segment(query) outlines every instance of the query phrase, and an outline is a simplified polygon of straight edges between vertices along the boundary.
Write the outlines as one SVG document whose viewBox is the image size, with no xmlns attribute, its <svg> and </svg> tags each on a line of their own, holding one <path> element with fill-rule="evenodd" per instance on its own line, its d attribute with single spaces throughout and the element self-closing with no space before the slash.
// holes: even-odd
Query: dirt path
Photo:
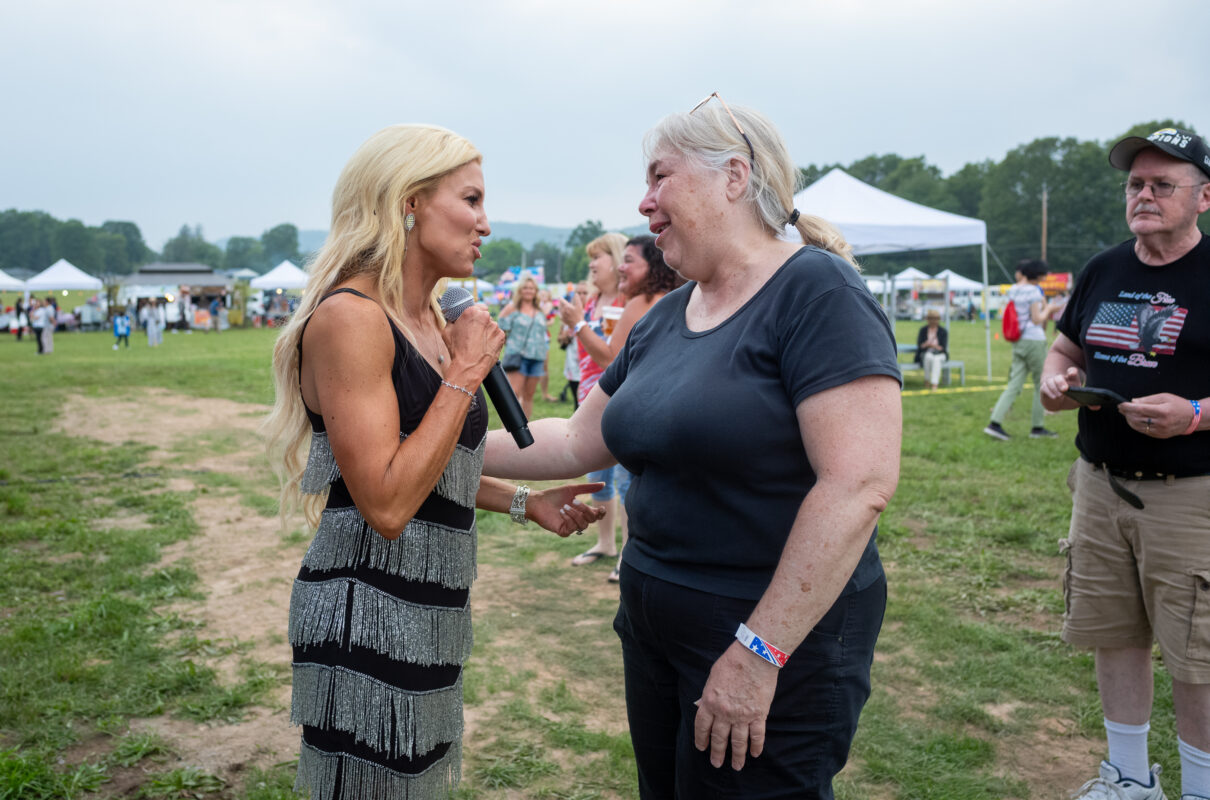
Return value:
<svg viewBox="0 0 1210 800">
<path fill-rule="evenodd" d="M 267 469 L 255 431 L 268 409 L 262 406 L 185 396 L 160 389 L 139 389 L 127 400 L 73 396 L 64 404 L 56 429 L 75 436 L 86 430 L 91 437 L 113 445 L 129 442 L 152 446 L 149 468 L 170 470 L 169 490 L 189 492 L 207 485 L 207 492 L 198 494 L 190 507 L 201 532 L 164 549 L 164 564 L 187 558 L 191 562 L 206 595 L 205 601 L 178 604 L 173 610 L 204 625 L 197 635 L 221 644 L 240 642 L 248 657 L 288 671 L 291 653 L 285 637 L 290 589 L 307 543 L 285 543 L 276 517 L 267 518 L 241 504 L 237 490 L 213 487 L 200 479 L 203 472 L 231 475 L 244 482 L 263 481 Z M 194 766 L 232 781 L 248 767 L 266 767 L 297 757 L 299 730 L 289 724 L 289 682 L 276 691 L 268 707 L 253 709 L 237 724 L 201 724 L 162 716 L 132 721 L 133 727 L 156 731 L 170 743 L 177 760 L 166 767 Z M 480 566 L 472 604 L 484 610 L 509 602 L 509 596 L 526 591 L 511 569 Z M 620 702 L 600 704 L 605 710 L 591 716 L 590 725 L 616 734 L 625 729 L 624 706 Z M 466 742 L 479 741 L 481 727 L 494 708 L 491 701 L 483 706 L 465 708 Z M 212 663 L 227 680 L 235 681 L 240 658 L 230 657 Z M 616 587 L 598 579 L 588 593 L 616 598 Z M 247 443 L 233 452 L 214 453 L 231 447 L 232 440 Z M 592 619 L 585 623 L 608 625 L 609 619 Z M 216 447 L 199 446 L 195 443 L 217 440 Z"/>
<path fill-rule="evenodd" d="M 133 442 L 154 446 L 150 467 L 172 471 L 169 489 L 185 492 L 207 485 L 191 504 L 200 534 L 164 549 L 164 563 L 189 558 L 207 595 L 204 602 L 182 604 L 174 610 L 205 625 L 197 636 L 221 642 L 241 642 L 249 657 L 287 671 L 291 655 L 285 636 L 290 587 L 307 544 L 284 540 L 276 518 L 267 518 L 240 502 L 240 490 L 207 484 L 201 476 L 208 472 L 232 476 L 255 488 L 264 484 L 266 467 L 255 431 L 267 408 L 217 399 L 194 398 L 159 389 L 138 389 L 129 400 L 75 396 L 65 404 L 57 428 L 72 435 L 87 434 L 110 444 Z M 169 742 L 178 759 L 167 767 L 194 766 L 236 782 L 238 774 L 250 766 L 266 767 L 297 757 L 299 731 L 288 724 L 289 681 L 278 688 L 267 707 L 255 708 L 238 724 L 200 724 L 163 717 L 132 721 L 134 726 L 159 732 Z M 1033 796 L 1044 797 L 1075 788 L 1092 775 L 1102 744 L 1077 735 L 1070 720 L 1045 719 L 1034 734 L 1008 737 L 997 744 L 1005 773 L 1028 780 Z M 516 593 L 525 591 L 509 568 L 494 569 L 480 564 L 473 603 L 483 611 L 507 604 Z M 588 725 L 617 734 L 625 729 L 624 703 L 599 697 Z M 489 732 L 483 729 L 494 709 L 491 699 L 481 707 L 466 708 L 466 742 L 475 749 Z M 596 596 L 616 596 L 616 588 L 595 577 L 578 588 Z M 215 665 L 233 681 L 240 659 L 231 656 Z M 609 620 L 594 616 L 576 624 L 608 625 Z M 540 663 L 521 665 L 542 675 Z M 1007 717 L 1011 707 L 988 710 Z M 254 489 L 271 495 L 271 487 Z"/>
<path fill-rule="evenodd" d="M 203 603 L 178 604 L 174 611 L 205 624 L 198 636 L 223 644 L 238 642 L 247 647 L 247 657 L 288 670 L 291 655 L 285 637 L 290 587 L 306 545 L 284 543 L 277 519 L 265 517 L 241 504 L 236 490 L 209 487 L 192 502 L 192 511 L 201 533 L 164 549 L 163 563 L 190 559 L 207 596 Z M 57 428 L 75 435 L 86 429 L 92 437 L 113 444 L 132 442 L 155 446 L 150 465 L 178 472 L 168 487 L 181 492 L 199 488 L 200 482 L 190 477 L 204 471 L 224 473 L 247 481 L 263 479 L 265 466 L 255 431 L 268 408 L 218 399 L 193 398 L 158 389 L 139 389 L 130 400 L 72 397 L 65 405 Z M 249 766 L 269 766 L 297 756 L 299 730 L 288 725 L 289 686 L 284 684 L 274 695 L 270 707 L 252 709 L 245 720 L 236 724 L 200 724 L 163 717 L 132 721 L 135 727 L 154 730 L 170 742 L 181 763 L 169 766 L 194 766 L 227 778 Z M 236 451 L 219 455 L 190 443 L 220 436 L 230 440 L 233 434 L 248 444 Z M 226 678 L 233 681 L 240 659 L 230 656 L 215 665 Z"/>
</svg>

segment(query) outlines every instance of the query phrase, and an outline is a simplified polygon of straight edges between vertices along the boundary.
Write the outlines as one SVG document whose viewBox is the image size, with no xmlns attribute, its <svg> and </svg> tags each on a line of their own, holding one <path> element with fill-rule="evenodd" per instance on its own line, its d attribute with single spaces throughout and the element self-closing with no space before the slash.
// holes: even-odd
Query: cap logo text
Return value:
<svg viewBox="0 0 1210 800">
<path fill-rule="evenodd" d="M 1171 144 L 1177 148 L 1184 149 L 1188 146 L 1192 139 L 1190 135 L 1183 135 L 1176 130 L 1171 128 L 1159 130 L 1147 137 L 1148 141 L 1159 143 L 1164 143 Z"/>
</svg>

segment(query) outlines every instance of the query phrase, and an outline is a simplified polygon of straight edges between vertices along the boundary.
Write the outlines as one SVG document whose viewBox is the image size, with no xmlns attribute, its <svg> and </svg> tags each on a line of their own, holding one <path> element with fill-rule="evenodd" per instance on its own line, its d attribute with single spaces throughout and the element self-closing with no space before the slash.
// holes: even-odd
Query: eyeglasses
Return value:
<svg viewBox="0 0 1210 800">
<path fill-rule="evenodd" d="M 1192 188 L 1204 185 L 1208 182 L 1203 182 L 1186 185 L 1178 185 L 1163 181 L 1151 183 L 1136 179 L 1132 179 L 1122 184 L 1126 195 L 1132 197 L 1139 195 L 1149 185 L 1155 198 L 1170 198 L 1178 188 Z"/>
<path fill-rule="evenodd" d="M 694 107 L 689 113 L 692 114 L 707 103 L 713 98 L 717 98 L 727 114 L 735 125 L 741 136 L 747 145 L 750 153 L 750 165 L 754 167 L 755 157 L 753 146 L 748 136 L 739 122 L 727 104 L 716 91 L 711 93 Z"/>
</svg>

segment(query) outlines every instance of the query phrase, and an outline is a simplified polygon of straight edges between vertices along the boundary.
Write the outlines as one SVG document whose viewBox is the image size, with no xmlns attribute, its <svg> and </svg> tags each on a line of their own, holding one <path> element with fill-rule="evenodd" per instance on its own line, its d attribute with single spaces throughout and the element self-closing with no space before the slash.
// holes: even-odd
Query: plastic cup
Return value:
<svg viewBox="0 0 1210 800">
<path fill-rule="evenodd" d="M 602 324 L 602 330 L 606 337 L 611 336 L 618 320 L 622 316 L 623 308 L 618 306 L 608 306 L 603 309 L 601 314 Z"/>
</svg>

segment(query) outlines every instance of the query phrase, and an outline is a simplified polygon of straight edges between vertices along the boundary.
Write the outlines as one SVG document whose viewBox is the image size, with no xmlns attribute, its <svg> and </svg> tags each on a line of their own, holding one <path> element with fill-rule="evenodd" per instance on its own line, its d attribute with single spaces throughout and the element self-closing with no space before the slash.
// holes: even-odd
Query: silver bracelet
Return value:
<svg viewBox="0 0 1210 800">
<path fill-rule="evenodd" d="M 529 522 L 526 517 L 526 511 L 527 499 L 530 493 L 530 487 L 523 485 L 519 485 L 516 489 L 510 505 L 509 513 L 512 521 L 520 525 L 525 525 Z"/>
<path fill-rule="evenodd" d="M 471 404 L 470 408 L 473 410 L 477 408 L 477 398 L 475 394 L 463 387 L 449 382 L 443 379 L 439 382 L 443 385 L 461 392 L 471 398 Z"/>
</svg>

